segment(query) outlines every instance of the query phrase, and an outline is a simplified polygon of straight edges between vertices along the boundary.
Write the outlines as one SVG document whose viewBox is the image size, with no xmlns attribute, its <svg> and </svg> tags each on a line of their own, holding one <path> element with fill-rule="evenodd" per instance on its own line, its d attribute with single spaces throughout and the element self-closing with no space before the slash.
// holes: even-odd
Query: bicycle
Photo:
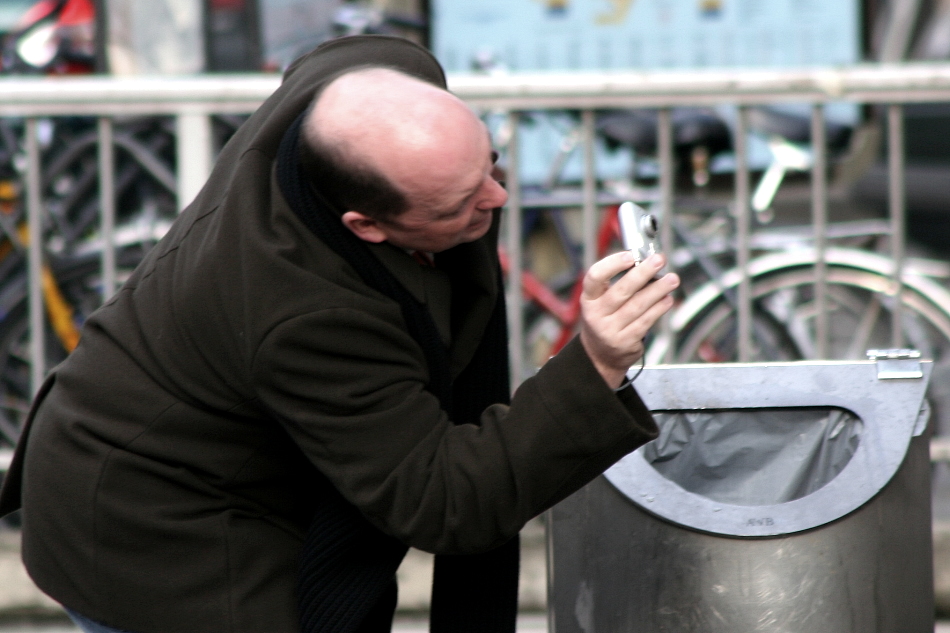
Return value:
<svg viewBox="0 0 950 633">
<path fill-rule="evenodd" d="M 684 279 L 665 333 L 659 327 L 648 343 L 646 363 L 733 362 L 738 360 L 737 288 L 743 276 L 736 266 L 732 236 L 734 219 L 728 207 L 708 198 L 676 201 L 673 225 L 676 243 L 667 249 L 672 268 Z M 766 217 L 752 238 L 753 256 L 749 265 L 752 301 L 752 361 L 816 359 L 819 347 L 815 337 L 815 286 L 818 255 L 810 244 L 811 230 L 765 229 Z M 889 226 L 882 220 L 829 224 L 829 246 L 824 257 L 831 328 L 825 356 L 830 359 L 860 359 L 869 348 L 892 347 L 892 314 L 898 304 L 892 274 L 894 267 L 891 258 L 866 250 L 881 247 L 879 238 L 888 234 Z M 904 266 L 900 300 L 902 338 L 937 363 L 937 377 L 927 394 L 932 406 L 935 426 L 939 432 L 950 432 L 950 390 L 944 395 L 939 377 L 950 370 L 950 292 L 934 280 L 934 273 L 947 275 L 946 266 L 931 261 L 908 259 Z M 575 266 L 572 273 L 546 286 L 531 269 L 524 271 L 522 281 L 526 303 L 526 355 L 538 367 L 575 335 L 579 306 L 582 272 Z M 616 207 L 608 206 L 603 212 L 597 239 L 597 258 L 603 257 L 616 244 Z M 762 209 L 749 210 L 759 214 L 770 207 L 774 187 Z M 569 253 L 578 248 L 567 242 L 562 248 Z M 808 139 L 795 138 L 799 146 Z M 546 211 L 555 217 L 560 211 Z M 558 229 L 558 237 L 568 233 Z M 847 136 L 839 129 L 838 138 Z"/>
</svg>

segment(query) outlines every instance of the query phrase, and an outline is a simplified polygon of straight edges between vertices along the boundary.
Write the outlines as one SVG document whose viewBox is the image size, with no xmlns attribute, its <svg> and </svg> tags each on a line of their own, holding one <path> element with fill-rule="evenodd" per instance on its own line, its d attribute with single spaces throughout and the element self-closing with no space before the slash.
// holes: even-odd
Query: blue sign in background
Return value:
<svg viewBox="0 0 950 633">
<path fill-rule="evenodd" d="M 859 0 L 433 0 L 433 51 L 449 72 L 468 72 L 477 58 L 492 58 L 510 71 L 659 69 L 664 68 L 693 69 L 707 67 L 796 67 L 856 63 L 860 58 Z"/>
<path fill-rule="evenodd" d="M 473 72 L 478 68 L 495 72 L 669 70 L 757 67 L 804 67 L 851 64 L 861 61 L 859 0 L 432 0 L 432 43 L 434 53 L 449 73 Z M 578 124 L 561 115 L 536 116 L 521 128 L 521 182 L 536 185 L 545 181 L 567 131 Z M 629 176 L 635 159 L 628 149 L 609 151 L 599 142 L 596 148 L 597 175 L 604 180 Z M 753 133 L 749 138 L 749 164 L 755 169 L 764 168 L 773 159 L 764 139 Z M 851 103 L 834 103 L 825 108 L 828 119 L 845 124 L 856 124 L 859 109 Z M 583 166 L 579 153 L 574 151 L 560 175 L 564 181 L 579 181 Z M 712 171 L 732 171 L 732 154 L 723 154 L 713 160 Z M 810 109 L 807 105 L 782 104 L 779 108 L 808 117 Z M 731 126 L 735 115 L 734 108 L 720 107 L 718 113 Z M 651 169 L 651 162 L 638 161 L 638 170 Z"/>
</svg>

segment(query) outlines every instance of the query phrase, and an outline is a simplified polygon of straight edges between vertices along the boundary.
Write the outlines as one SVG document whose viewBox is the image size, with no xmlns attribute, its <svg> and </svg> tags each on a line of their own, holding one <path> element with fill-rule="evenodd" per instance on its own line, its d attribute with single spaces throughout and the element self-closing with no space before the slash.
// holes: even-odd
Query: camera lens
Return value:
<svg viewBox="0 0 950 633">
<path fill-rule="evenodd" d="M 641 229 L 643 234 L 650 238 L 654 237 L 657 233 L 658 227 L 655 217 L 651 214 L 648 214 L 641 217 Z"/>
</svg>

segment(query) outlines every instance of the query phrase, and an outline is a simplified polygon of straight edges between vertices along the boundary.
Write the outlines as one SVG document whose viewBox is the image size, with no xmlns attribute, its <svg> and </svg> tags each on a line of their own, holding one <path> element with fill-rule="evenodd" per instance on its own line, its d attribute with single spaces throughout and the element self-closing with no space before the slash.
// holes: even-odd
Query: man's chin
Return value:
<svg viewBox="0 0 950 633">
<path fill-rule="evenodd" d="M 470 243 L 479 240 L 487 234 L 491 227 L 491 214 L 485 220 L 471 224 L 450 243 L 444 243 L 439 244 L 427 243 L 423 245 L 406 246 L 398 245 L 409 250 L 421 250 L 435 253 L 444 251 L 464 243 Z"/>
<path fill-rule="evenodd" d="M 465 237 L 461 242 L 472 242 L 484 237 L 491 228 L 492 220 L 492 215 L 488 214 L 481 220 L 471 225 L 465 232 Z"/>
</svg>

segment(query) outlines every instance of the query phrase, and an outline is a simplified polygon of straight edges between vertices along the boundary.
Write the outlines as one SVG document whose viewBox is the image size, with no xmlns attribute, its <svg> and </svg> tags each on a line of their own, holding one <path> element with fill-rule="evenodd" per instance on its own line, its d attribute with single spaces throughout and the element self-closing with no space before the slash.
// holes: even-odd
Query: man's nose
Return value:
<svg viewBox="0 0 950 633">
<path fill-rule="evenodd" d="M 490 189 L 487 199 L 490 203 L 490 208 L 497 208 L 503 206 L 507 200 L 508 194 L 506 190 L 499 182 L 492 178 L 489 178 L 490 183 L 489 185 Z"/>
</svg>

